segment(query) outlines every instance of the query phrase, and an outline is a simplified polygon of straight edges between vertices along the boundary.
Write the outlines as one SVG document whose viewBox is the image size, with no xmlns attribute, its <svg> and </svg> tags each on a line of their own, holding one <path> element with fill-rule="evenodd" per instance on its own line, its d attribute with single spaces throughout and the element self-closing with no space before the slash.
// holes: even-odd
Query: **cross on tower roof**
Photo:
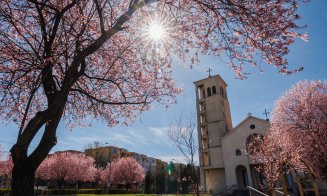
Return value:
<svg viewBox="0 0 327 196">
<path fill-rule="evenodd" d="M 251 116 L 252 116 L 252 113 L 250 112 L 246 115 Z"/>
<path fill-rule="evenodd" d="M 267 121 L 268 120 L 268 116 L 269 112 L 266 111 L 266 108 L 264 113 L 263 113 L 266 117 Z"/>
<path fill-rule="evenodd" d="M 207 72 L 209 73 L 209 77 L 211 77 L 211 74 L 210 74 L 212 70 L 210 67 Z"/>
</svg>

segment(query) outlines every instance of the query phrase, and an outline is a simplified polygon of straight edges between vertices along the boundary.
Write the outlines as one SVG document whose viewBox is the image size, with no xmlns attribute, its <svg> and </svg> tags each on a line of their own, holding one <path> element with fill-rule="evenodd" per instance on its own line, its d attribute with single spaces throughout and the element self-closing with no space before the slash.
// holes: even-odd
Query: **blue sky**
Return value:
<svg viewBox="0 0 327 196">
<path fill-rule="evenodd" d="M 173 146 L 168 142 L 167 132 L 170 122 L 173 122 L 182 111 L 185 115 L 191 113 L 195 114 L 195 94 L 193 82 L 208 76 L 207 69 L 211 68 L 214 75 L 219 73 L 228 85 L 228 94 L 232 117 L 234 127 L 245 118 L 250 111 L 256 117 L 264 118 L 263 112 L 266 109 L 271 112 L 278 97 L 295 83 L 301 80 L 325 80 L 327 76 L 327 0 L 315 0 L 300 6 L 299 12 L 302 17 L 300 24 L 307 24 L 308 26 L 304 31 L 309 33 L 309 42 L 304 42 L 299 39 L 291 47 L 290 53 L 287 57 L 290 65 L 295 67 L 304 66 L 304 71 L 289 76 L 280 74 L 270 65 L 261 64 L 264 72 L 260 73 L 257 69 L 251 68 L 252 72 L 251 76 L 245 80 L 237 80 L 233 71 L 226 65 L 213 57 L 208 56 L 204 56 L 199 66 L 194 66 L 192 70 L 176 64 L 174 67 L 174 77 L 177 81 L 179 85 L 184 87 L 184 93 L 178 97 L 177 104 L 171 105 L 168 109 L 160 105 L 154 105 L 150 111 L 145 112 L 131 126 L 117 126 L 112 128 L 108 127 L 100 121 L 94 121 L 93 127 L 86 129 L 74 129 L 72 132 L 65 129 L 64 123 L 61 123 L 58 129 L 58 142 L 53 151 L 70 149 L 79 150 L 83 150 L 86 144 L 96 141 L 128 149 L 128 150 L 141 153 L 168 161 L 174 160 L 183 161 L 181 153 Z M 17 134 L 17 127 L 11 124 L 7 125 L 1 122 L 0 127 L 0 143 L 6 150 L 10 149 L 11 145 L 15 142 Z M 32 147 L 37 144 L 32 144 Z"/>
</svg>

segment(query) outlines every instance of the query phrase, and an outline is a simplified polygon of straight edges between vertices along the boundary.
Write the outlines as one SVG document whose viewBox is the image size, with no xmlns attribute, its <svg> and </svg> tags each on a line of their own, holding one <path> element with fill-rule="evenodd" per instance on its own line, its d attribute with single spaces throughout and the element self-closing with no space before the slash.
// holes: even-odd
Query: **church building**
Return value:
<svg viewBox="0 0 327 196">
<path fill-rule="evenodd" d="M 203 192 L 220 193 L 228 193 L 228 191 L 239 190 L 247 190 L 246 187 L 250 186 L 257 190 L 261 189 L 260 185 L 264 184 L 264 176 L 255 169 L 259 163 L 254 162 L 249 156 L 251 149 L 247 149 L 247 145 L 254 138 L 262 138 L 269 129 L 270 125 L 269 120 L 255 117 L 250 114 L 241 122 L 233 128 L 227 90 L 227 84 L 219 75 L 211 76 L 209 71 L 209 77 L 195 82 L 197 119 L 198 123 L 199 158 L 200 164 L 200 179 Z M 296 192 L 299 188 L 295 186 L 300 186 L 295 175 L 290 173 L 284 177 L 286 187 Z M 327 190 L 327 184 L 318 181 L 319 192 L 322 190 Z M 266 116 L 267 118 L 267 112 L 265 111 Z"/>
<path fill-rule="evenodd" d="M 237 186 L 238 187 L 245 187 L 250 186 L 258 189 L 264 178 L 255 169 L 256 164 L 251 161 L 246 151 L 246 143 L 250 141 L 253 136 L 257 137 L 264 134 L 268 129 L 270 125 L 268 120 L 261 119 L 250 115 L 235 127 L 232 126 L 232 122 L 230 108 L 228 100 L 227 87 L 227 83 L 218 75 L 216 75 L 194 82 L 196 90 L 196 104 L 198 124 L 199 153 L 200 167 L 200 178 L 203 191 L 208 192 L 222 193 L 229 187 Z"/>
</svg>

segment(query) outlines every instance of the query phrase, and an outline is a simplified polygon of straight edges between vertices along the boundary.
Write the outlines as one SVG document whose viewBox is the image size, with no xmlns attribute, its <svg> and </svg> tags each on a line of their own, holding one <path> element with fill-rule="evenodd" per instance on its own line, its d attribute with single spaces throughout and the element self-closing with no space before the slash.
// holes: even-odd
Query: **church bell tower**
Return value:
<svg viewBox="0 0 327 196">
<path fill-rule="evenodd" d="M 209 77 L 198 81 L 194 82 L 196 90 L 196 107 L 197 113 L 199 150 L 200 170 L 201 185 L 203 190 L 207 192 L 213 191 L 216 193 L 222 192 L 226 188 L 225 172 L 222 148 L 222 137 L 232 129 L 232 123 L 229 104 L 227 94 L 227 85 L 223 79 L 219 75 L 211 76 L 209 73 Z"/>
</svg>

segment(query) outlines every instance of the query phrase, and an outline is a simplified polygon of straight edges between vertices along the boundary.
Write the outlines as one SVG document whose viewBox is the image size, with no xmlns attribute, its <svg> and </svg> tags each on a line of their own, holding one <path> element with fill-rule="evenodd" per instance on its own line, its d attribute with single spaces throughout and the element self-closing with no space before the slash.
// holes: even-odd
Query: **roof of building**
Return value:
<svg viewBox="0 0 327 196">
<path fill-rule="evenodd" d="M 221 138 L 223 139 L 227 137 L 233 133 L 243 124 L 250 119 L 252 119 L 264 122 L 269 124 L 269 121 L 253 116 L 249 116 L 242 121 L 230 131 L 225 135 Z"/>
<path fill-rule="evenodd" d="M 227 88 L 228 85 L 227 84 L 222 77 L 218 74 L 217 75 L 211 76 L 210 76 L 207 78 L 203 78 L 205 79 L 198 80 L 192 83 L 194 83 L 195 84 L 203 81 L 208 79 L 208 78 L 214 78 L 215 77 L 222 81 Z"/>
<path fill-rule="evenodd" d="M 147 156 L 147 155 L 135 152 L 131 152 L 124 148 L 122 148 L 114 146 L 100 146 L 102 147 L 91 148 L 85 149 L 85 152 L 90 151 L 94 151 L 102 149 L 113 149 L 111 148 L 118 149 L 122 155 L 123 154 L 124 154 L 128 156 L 139 156 L 140 158 L 155 159 L 157 158 Z"/>
<path fill-rule="evenodd" d="M 74 150 L 66 150 L 62 151 L 57 151 L 52 154 L 65 153 L 74 153 L 79 154 L 83 154 L 85 153 L 80 151 Z"/>
</svg>

